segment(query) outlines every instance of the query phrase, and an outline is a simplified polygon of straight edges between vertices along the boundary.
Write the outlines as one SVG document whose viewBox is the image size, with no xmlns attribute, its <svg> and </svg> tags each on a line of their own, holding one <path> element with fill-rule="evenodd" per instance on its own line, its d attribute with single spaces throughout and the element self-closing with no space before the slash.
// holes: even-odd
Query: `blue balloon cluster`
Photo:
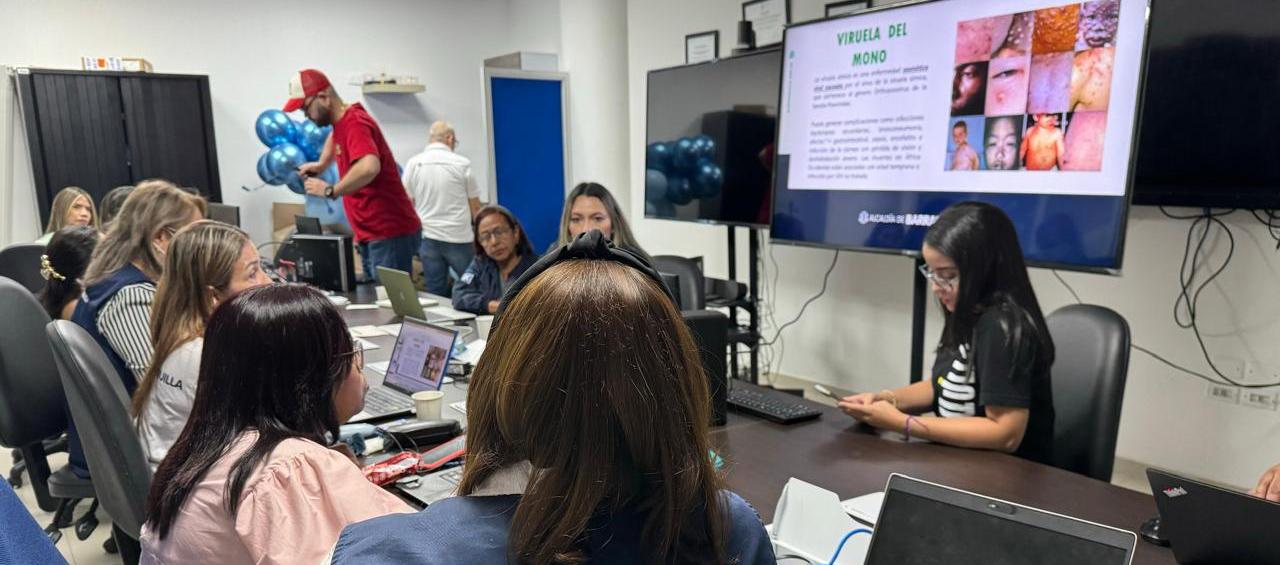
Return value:
<svg viewBox="0 0 1280 565">
<path fill-rule="evenodd" d="M 318 160 L 332 128 L 328 127 L 322 128 L 309 120 L 295 121 L 281 110 L 269 109 L 260 114 L 255 123 L 255 132 L 258 138 L 269 149 L 258 158 L 256 173 L 265 184 L 286 186 L 293 192 L 306 196 L 304 182 L 296 169 L 304 163 Z M 324 225 L 348 225 L 341 199 L 333 200 L 307 195 L 305 205 L 306 215 L 319 218 Z M 340 177 L 335 163 L 318 176 L 329 184 L 337 184 Z"/>
<path fill-rule="evenodd" d="M 695 199 L 716 197 L 720 194 L 724 180 L 723 170 L 715 162 L 716 142 L 706 134 L 693 137 L 684 137 L 671 142 L 657 142 L 649 144 L 646 149 L 646 211 L 660 215 L 674 215 L 674 206 L 688 204 Z"/>
<path fill-rule="evenodd" d="M 332 128 L 321 128 L 309 120 L 294 122 L 282 110 L 270 109 L 260 113 L 255 123 L 255 132 L 260 141 L 270 149 L 260 157 L 257 166 L 257 172 L 262 182 L 273 185 L 284 185 L 298 194 L 305 194 L 304 183 L 296 169 L 306 162 L 318 160 Z M 334 164 L 320 176 L 331 184 L 337 184 L 338 174 Z"/>
</svg>

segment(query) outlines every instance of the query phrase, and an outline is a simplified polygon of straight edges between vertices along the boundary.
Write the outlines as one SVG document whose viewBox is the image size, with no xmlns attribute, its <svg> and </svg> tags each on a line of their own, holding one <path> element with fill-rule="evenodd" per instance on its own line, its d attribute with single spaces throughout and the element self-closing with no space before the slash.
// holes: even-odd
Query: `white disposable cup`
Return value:
<svg viewBox="0 0 1280 565">
<path fill-rule="evenodd" d="M 375 288 L 376 298 L 378 300 L 386 300 L 388 297 L 387 291 L 385 287 L 381 285 L 377 285 Z"/>
<path fill-rule="evenodd" d="M 476 321 L 477 335 L 478 339 L 487 340 L 489 335 L 489 332 L 494 318 L 491 314 L 484 316 L 479 316 L 474 320 Z"/>
<path fill-rule="evenodd" d="M 443 399 L 445 395 L 443 391 L 420 391 L 411 395 L 416 411 L 416 418 L 421 421 L 432 421 L 442 419 L 442 413 Z"/>
</svg>

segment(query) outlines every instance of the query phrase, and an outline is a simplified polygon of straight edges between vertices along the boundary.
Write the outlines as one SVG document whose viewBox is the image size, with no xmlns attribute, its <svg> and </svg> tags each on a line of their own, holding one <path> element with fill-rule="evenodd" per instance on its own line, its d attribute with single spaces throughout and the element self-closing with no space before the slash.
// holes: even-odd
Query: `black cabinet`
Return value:
<svg viewBox="0 0 1280 565">
<path fill-rule="evenodd" d="M 207 76 L 85 72 L 36 69 L 19 69 L 17 87 L 32 160 L 41 223 L 46 223 L 53 196 L 65 186 L 81 186 L 98 200 L 111 188 L 149 178 L 164 177 L 182 186 L 194 187 L 214 201 L 221 201 L 221 197 L 208 80 Z"/>
</svg>

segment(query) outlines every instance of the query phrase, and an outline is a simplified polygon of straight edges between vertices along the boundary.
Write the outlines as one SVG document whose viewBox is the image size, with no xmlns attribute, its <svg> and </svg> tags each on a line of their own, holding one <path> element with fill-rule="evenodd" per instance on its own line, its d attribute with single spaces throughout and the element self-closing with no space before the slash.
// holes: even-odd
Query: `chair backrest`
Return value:
<svg viewBox="0 0 1280 565">
<path fill-rule="evenodd" d="M 65 390 L 72 417 L 80 436 L 98 500 L 115 524 L 134 539 L 139 538 L 151 477 L 151 472 L 127 409 L 128 401 L 125 390 L 115 368 L 95 340 L 75 323 L 56 319 L 45 328 Z"/>
<path fill-rule="evenodd" d="M 681 310 L 689 311 L 694 310 L 701 310 L 705 308 L 705 285 L 704 278 L 701 268 L 696 260 L 683 257 L 667 255 L 658 255 L 653 257 L 654 268 L 659 272 L 676 276 L 679 281 L 679 288 L 671 289 L 679 301 Z"/>
<path fill-rule="evenodd" d="M 9 278 L 19 283 L 33 294 L 40 292 L 45 287 L 45 282 L 40 273 L 40 257 L 44 254 L 46 246 L 42 244 L 30 243 L 19 243 L 10 245 L 0 250 L 0 276 Z"/>
<path fill-rule="evenodd" d="M 11 279 L 0 277 L 0 309 L 5 319 L 0 325 L 0 445 L 15 447 L 27 446 L 57 435 L 66 430 L 67 424 L 62 383 L 43 329 L 50 318 L 29 291 Z"/>
<path fill-rule="evenodd" d="M 1046 322 L 1055 346 L 1056 356 L 1051 375 L 1055 411 L 1054 466 L 1105 481 L 1111 480 L 1130 352 L 1130 331 L 1126 320 L 1116 312 L 1102 306 L 1078 304 L 1064 307 L 1048 315 Z"/>
</svg>

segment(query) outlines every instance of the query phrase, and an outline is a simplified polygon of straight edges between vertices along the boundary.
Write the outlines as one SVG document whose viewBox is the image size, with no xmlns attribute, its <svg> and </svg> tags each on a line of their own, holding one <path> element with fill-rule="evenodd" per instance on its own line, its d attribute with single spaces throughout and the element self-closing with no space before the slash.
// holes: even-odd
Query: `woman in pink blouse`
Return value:
<svg viewBox="0 0 1280 565">
<path fill-rule="evenodd" d="M 336 438 L 339 425 L 361 410 L 367 385 L 361 372 L 363 355 L 355 349 L 343 319 L 329 300 L 317 291 L 298 285 L 273 285 L 245 291 L 215 310 L 207 326 L 197 392 L 189 422 L 156 471 L 147 503 L 148 520 L 141 533 L 142 563 L 313 563 L 325 557 L 346 525 L 386 514 L 413 511 L 406 503 L 366 480 L 354 461 L 342 452 L 325 447 L 327 433 Z"/>
</svg>

